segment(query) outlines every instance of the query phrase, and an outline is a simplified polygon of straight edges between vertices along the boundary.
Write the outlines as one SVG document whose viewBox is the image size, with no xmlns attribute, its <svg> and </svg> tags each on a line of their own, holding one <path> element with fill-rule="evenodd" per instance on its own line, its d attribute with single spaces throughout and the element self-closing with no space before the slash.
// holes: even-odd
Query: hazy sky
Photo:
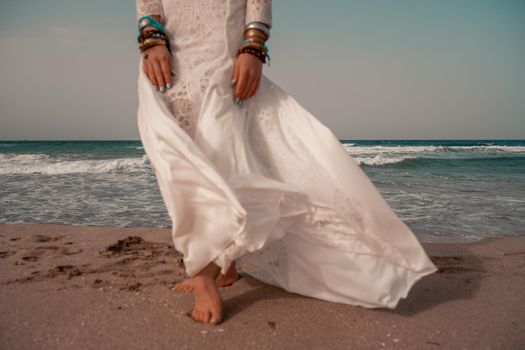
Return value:
<svg viewBox="0 0 525 350">
<path fill-rule="evenodd" d="M 273 26 L 270 41 L 271 67 L 264 66 L 264 73 L 343 139 L 525 138 L 525 1 L 521 0 L 315 0 L 273 0 Z M 136 44 L 135 2 L 131 0 L 1 0 L 0 5 L 0 139 L 138 139 L 136 116 L 137 102 L 136 86 L 139 54 Z"/>
</svg>

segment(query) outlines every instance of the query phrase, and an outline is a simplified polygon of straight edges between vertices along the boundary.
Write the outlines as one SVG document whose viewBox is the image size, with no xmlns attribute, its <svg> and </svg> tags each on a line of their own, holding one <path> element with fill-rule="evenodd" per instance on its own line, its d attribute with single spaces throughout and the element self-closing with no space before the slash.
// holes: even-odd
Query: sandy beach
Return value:
<svg viewBox="0 0 525 350">
<path fill-rule="evenodd" d="M 395 310 L 365 308 L 328 302 L 289 293 L 258 281 L 245 274 L 235 285 L 221 289 L 226 309 L 224 322 L 217 326 L 198 324 L 187 315 L 192 306 L 193 296 L 173 291 L 174 284 L 185 277 L 181 256 L 174 250 L 169 229 L 35 224 L 0 224 L 0 292 L 0 349 L 319 349 L 525 349 L 525 237 L 494 237 L 471 243 L 423 243 L 424 248 L 440 271 L 417 282 L 406 299 L 402 299 Z"/>
</svg>

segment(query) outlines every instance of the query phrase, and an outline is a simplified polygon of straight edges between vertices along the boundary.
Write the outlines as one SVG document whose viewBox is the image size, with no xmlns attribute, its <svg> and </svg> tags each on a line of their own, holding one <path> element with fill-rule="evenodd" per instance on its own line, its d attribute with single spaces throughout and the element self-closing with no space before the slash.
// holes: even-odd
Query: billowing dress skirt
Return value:
<svg viewBox="0 0 525 350">
<path fill-rule="evenodd" d="M 260 280 L 294 293 L 326 300 L 372 308 L 381 307 L 393 309 L 419 279 L 437 270 L 413 233 L 388 205 L 370 180 L 329 129 L 282 89 L 263 74 L 257 93 L 240 107 L 234 103 L 230 84 L 236 51 L 243 37 L 246 6 L 243 0 L 215 1 L 192 1 L 192 9 L 183 8 L 182 1 L 168 1 L 164 9 L 167 14 L 166 29 L 170 36 L 174 70 L 177 75 L 172 88 L 164 94 L 156 90 L 139 65 L 138 88 L 138 124 L 140 136 L 172 223 L 171 231 L 175 249 L 182 253 L 187 274 L 191 277 L 213 260 L 224 273 L 234 259 L 240 270 Z"/>
</svg>

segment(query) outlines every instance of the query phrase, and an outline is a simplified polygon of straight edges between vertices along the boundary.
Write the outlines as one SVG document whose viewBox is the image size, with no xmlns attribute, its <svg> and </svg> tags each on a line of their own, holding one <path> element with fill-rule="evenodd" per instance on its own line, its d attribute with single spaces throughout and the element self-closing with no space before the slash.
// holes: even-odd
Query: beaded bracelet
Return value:
<svg viewBox="0 0 525 350">
<path fill-rule="evenodd" d="M 164 41 L 163 41 L 159 39 L 151 39 L 142 44 L 141 44 L 139 48 L 142 53 L 152 47 L 161 45 L 165 45 Z"/>
<path fill-rule="evenodd" d="M 144 42 L 145 39 L 153 37 L 154 38 L 161 38 L 167 41 L 168 41 L 168 38 L 166 34 L 155 29 L 151 30 L 150 30 L 142 32 L 137 38 L 137 43 L 141 43 Z"/>
<path fill-rule="evenodd" d="M 166 46 L 166 47 L 171 55 L 171 50 L 170 46 L 166 41 L 158 39 L 147 39 L 149 40 L 139 45 L 139 49 L 142 53 L 143 52 L 154 46 L 160 46 L 158 45 Z"/>
<path fill-rule="evenodd" d="M 237 57 L 241 53 L 249 53 L 254 55 L 261 60 L 263 64 L 267 62 L 270 68 L 270 60 L 269 49 L 266 44 L 262 44 L 258 42 L 247 40 L 249 39 L 244 39 L 241 46 L 237 53 Z M 269 61 L 266 61 L 266 57 L 267 59 Z"/>
<path fill-rule="evenodd" d="M 253 55 L 257 57 L 261 62 L 266 63 L 265 58 L 265 56 L 258 50 L 251 48 L 243 48 L 238 51 L 237 56 L 242 53 L 248 53 Z"/>
<path fill-rule="evenodd" d="M 151 29 L 153 30 L 144 31 L 138 36 L 137 40 L 140 45 L 139 46 L 140 51 L 143 52 L 148 49 L 154 46 L 161 45 L 165 45 L 167 48 L 170 54 L 172 54 L 171 49 L 170 42 L 166 34 L 156 29 Z"/>
</svg>

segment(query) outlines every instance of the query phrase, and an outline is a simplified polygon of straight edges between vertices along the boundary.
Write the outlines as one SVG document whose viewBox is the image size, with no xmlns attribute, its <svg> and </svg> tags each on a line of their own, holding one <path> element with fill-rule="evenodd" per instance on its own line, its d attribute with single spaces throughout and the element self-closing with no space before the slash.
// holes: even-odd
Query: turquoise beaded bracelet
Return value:
<svg viewBox="0 0 525 350">
<path fill-rule="evenodd" d="M 265 42 L 263 45 L 263 46 L 267 51 L 266 56 L 268 60 L 268 66 L 270 66 L 270 57 L 269 52 L 270 50 L 266 44 Z M 244 39 L 242 43 L 245 44 L 251 43 L 251 41 L 247 39 Z"/>
</svg>

